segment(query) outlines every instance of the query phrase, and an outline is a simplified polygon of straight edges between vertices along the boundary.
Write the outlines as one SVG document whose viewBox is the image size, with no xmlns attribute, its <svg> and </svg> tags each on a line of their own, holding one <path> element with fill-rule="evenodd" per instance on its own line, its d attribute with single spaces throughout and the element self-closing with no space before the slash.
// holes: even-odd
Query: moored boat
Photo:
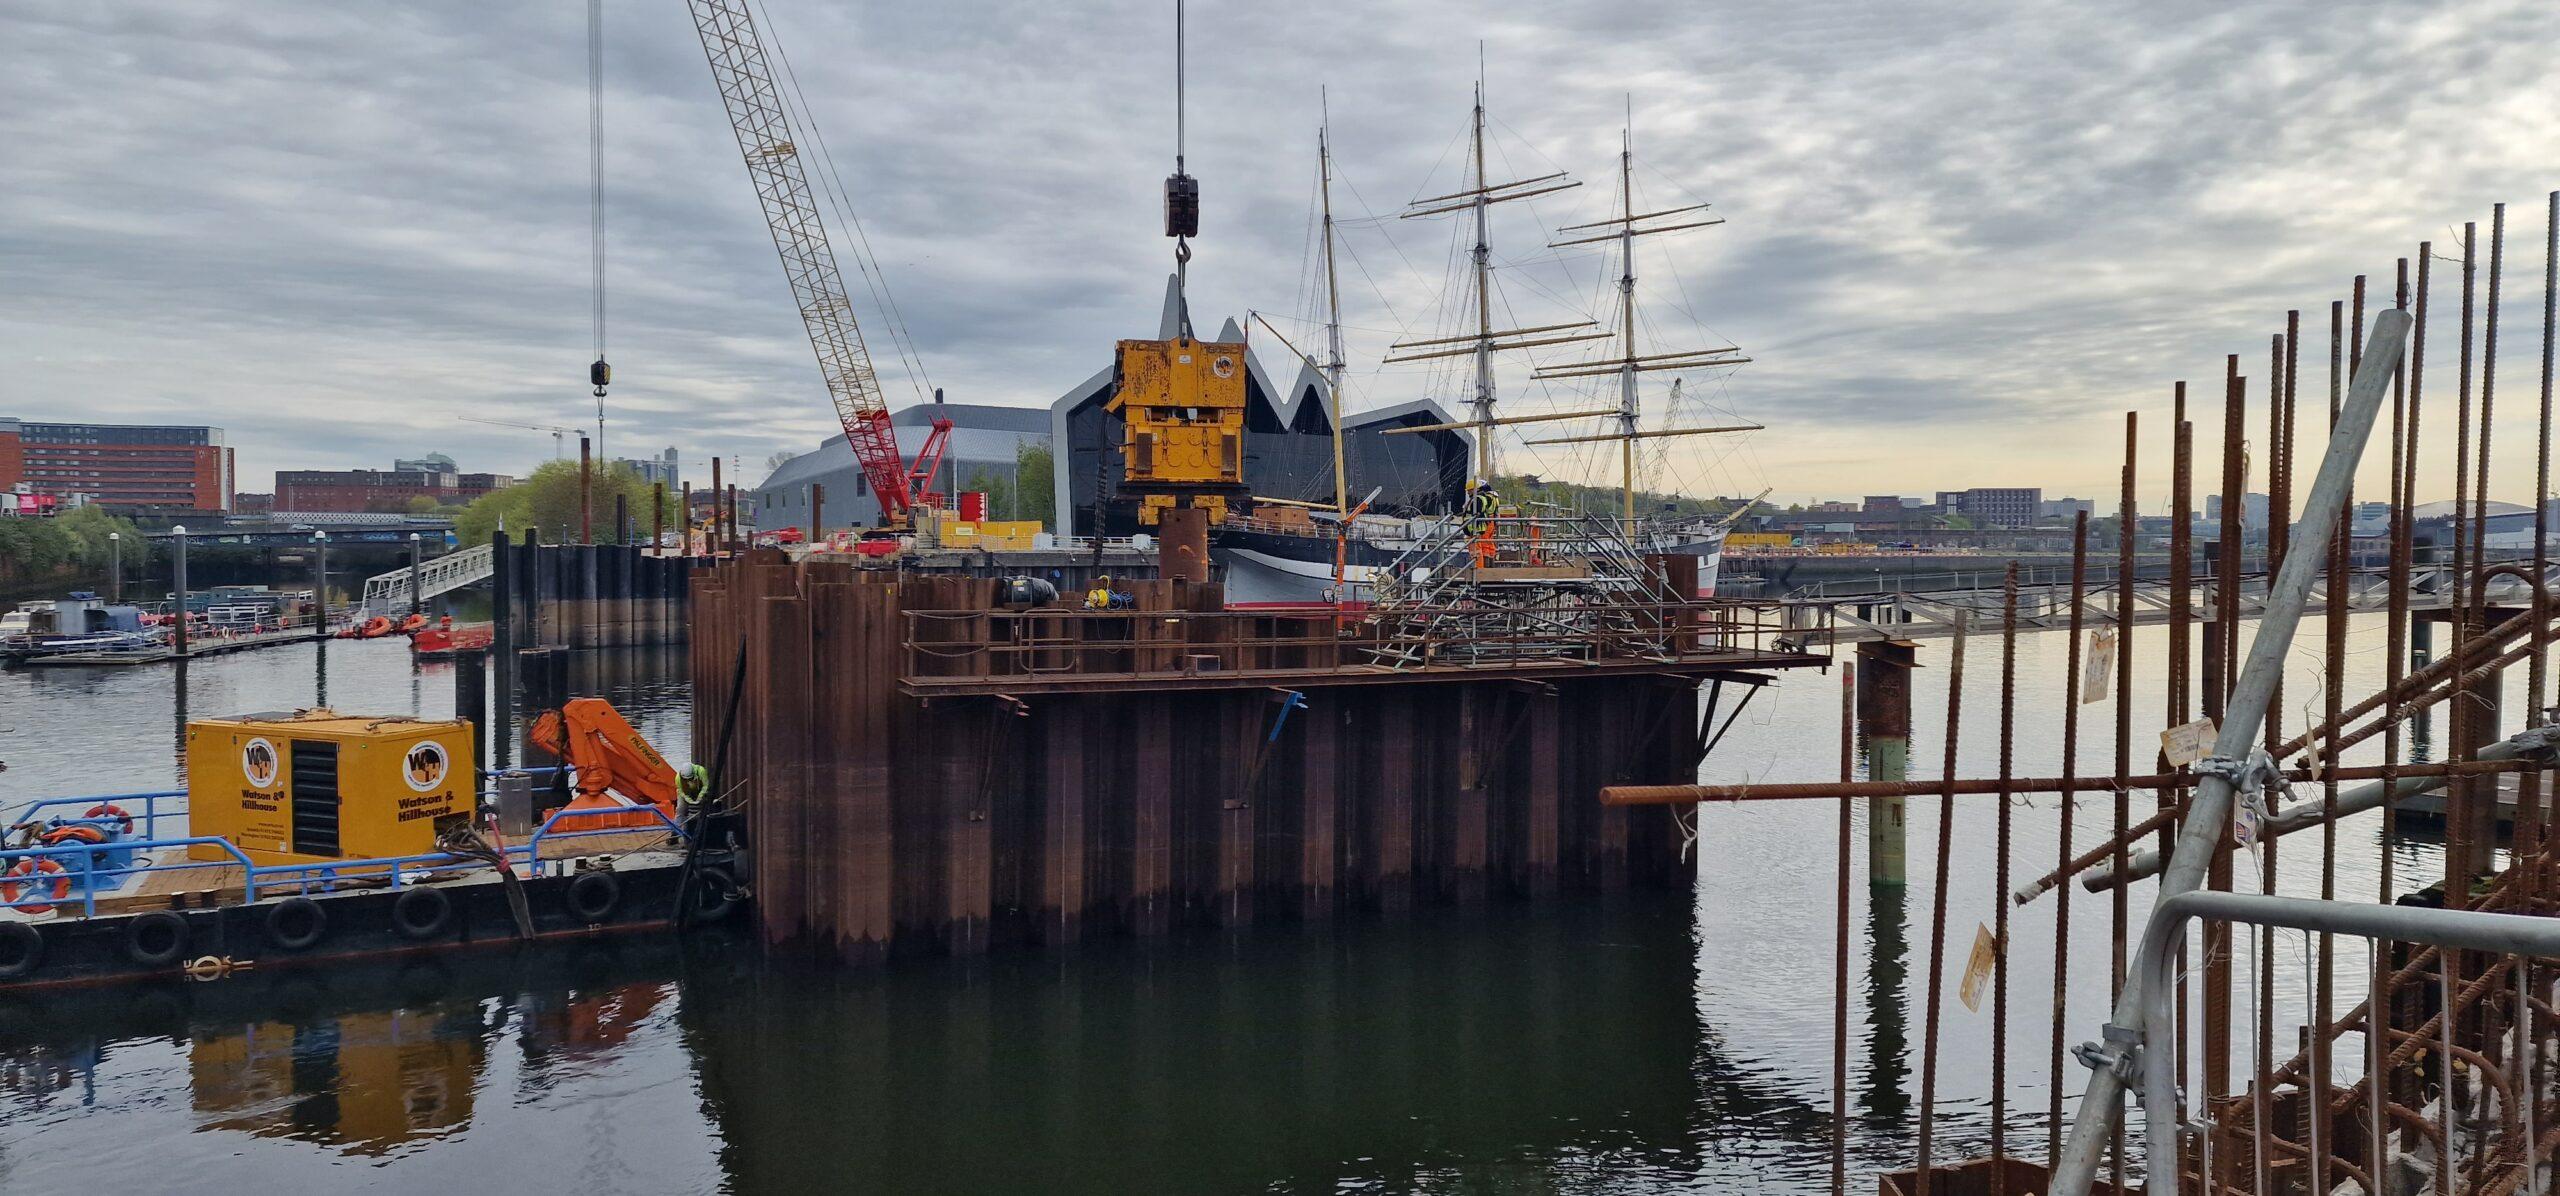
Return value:
<svg viewBox="0 0 2560 1196">
<path fill-rule="evenodd" d="M 22 657 L 23 663 L 32 666 L 116 666 L 155 662 L 170 659 L 175 653 L 166 641 L 147 633 L 128 633 L 57 640 Z"/>
<path fill-rule="evenodd" d="M 94 647 L 101 637 L 145 634 L 146 617 L 138 607 L 102 600 L 93 592 L 80 591 L 58 600 L 29 601 L 0 616 L 0 658 L 23 659 L 56 652 Z"/>
<path fill-rule="evenodd" d="M 431 627 L 419 630 L 410 637 L 413 654 L 420 659 L 446 659 L 484 652 L 494 643 L 494 623 L 474 623 Z"/>
</svg>

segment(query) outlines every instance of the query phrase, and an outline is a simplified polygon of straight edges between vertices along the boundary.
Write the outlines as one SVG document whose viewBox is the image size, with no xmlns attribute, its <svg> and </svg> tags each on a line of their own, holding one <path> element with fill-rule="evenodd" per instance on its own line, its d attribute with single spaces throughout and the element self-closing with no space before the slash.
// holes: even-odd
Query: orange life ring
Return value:
<svg viewBox="0 0 2560 1196">
<path fill-rule="evenodd" d="M 68 898 L 72 882 L 59 863 L 49 858 L 25 857 L 5 874 L 6 879 L 0 879 L 0 900 L 33 915 L 44 915 L 55 911 L 52 904 L 16 906 L 28 885 L 24 879 L 50 873 L 55 877 L 51 884 L 51 899 L 58 902 Z"/>
<path fill-rule="evenodd" d="M 132 834 L 136 824 L 135 818 L 131 813 L 112 803 L 103 803 L 89 809 L 82 817 L 86 819 L 116 818 L 120 823 L 120 834 L 128 836 Z"/>
</svg>

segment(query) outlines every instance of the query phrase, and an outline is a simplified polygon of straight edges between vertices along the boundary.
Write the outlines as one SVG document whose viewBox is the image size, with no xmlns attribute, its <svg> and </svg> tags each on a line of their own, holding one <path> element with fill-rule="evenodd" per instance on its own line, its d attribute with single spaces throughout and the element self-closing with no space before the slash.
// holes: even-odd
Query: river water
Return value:
<svg viewBox="0 0 2560 1196">
<path fill-rule="evenodd" d="M 321 973 L 249 972 L 224 982 L 0 997 L 0 1191 L 563 1188 L 602 1191 L 1827 1191 L 1830 1128 L 1836 803 L 1727 804 L 1699 811 L 1695 892 L 1417 912 L 969 961 L 903 963 L 879 973 L 824 973 L 767 964 L 748 943 L 719 937 L 483 952 Z M 324 703 L 362 713 L 450 714 L 451 665 L 412 663 L 400 643 L 267 648 L 185 667 L 0 671 L 0 809 L 40 797 L 180 786 L 185 719 Z M 1910 802 L 1908 886 L 1869 890 L 1859 810 L 1848 980 L 1850 1169 L 1854 1191 L 1910 1157 L 1922 1075 L 1938 801 Z M 1936 1107 L 1941 1158 L 1982 1153 L 1988 1144 L 1994 1025 L 1956 999 L 1966 952 L 1995 905 L 1997 800 L 1963 797 L 1952 824 Z M 1837 775 L 1838 673 L 1792 675 L 1744 708 L 1703 772 L 1709 780 L 1803 780 Z M 2012 1154 L 2042 1157 L 2053 993 L 2054 901 L 2049 895 L 2013 917 L 2006 1081 Z M 579 663 L 578 688 L 610 697 L 673 758 L 688 744 L 681 650 L 597 654 Z M 2016 772 L 2059 772 L 2066 635 L 2019 637 Z M 2075 893 L 2065 1016 L 2072 1042 L 2093 1036 L 2107 998 L 2108 900 Z M 1961 772 L 1988 776 L 1998 767 L 1998 641 L 1970 643 L 1959 740 Z M 1936 776 L 1944 746 L 1948 644 L 1930 641 L 1915 679 L 1912 775 Z M 2016 881 L 2053 866 L 2058 803 L 2043 795 L 2012 806 Z M 2136 641 L 2135 759 L 2149 760 L 2161 721 L 2161 631 L 2145 628 Z M 2339 833 L 2340 891 L 2372 895 L 2383 853 L 2380 819 L 2366 815 Z M 2350 698 L 2378 686 L 2385 661 L 2379 620 L 2358 617 L 2345 670 Z M 2439 878 L 2434 845 L 2407 833 L 2390 850 L 2401 891 Z M 2317 833 L 2284 841 L 2281 890 L 2317 894 Z M 2084 772 L 2109 765 L 2112 700 L 2081 706 Z M 2306 950 L 2298 937 L 2278 941 L 2277 1004 L 2299 1018 Z M 2286 724 L 2317 704 L 2318 653 L 2296 651 Z M 2089 796 L 2076 814 L 2083 847 L 2112 819 L 2112 799 Z M 2338 968 L 2349 1003 L 2364 955 L 2347 943 Z"/>
</svg>

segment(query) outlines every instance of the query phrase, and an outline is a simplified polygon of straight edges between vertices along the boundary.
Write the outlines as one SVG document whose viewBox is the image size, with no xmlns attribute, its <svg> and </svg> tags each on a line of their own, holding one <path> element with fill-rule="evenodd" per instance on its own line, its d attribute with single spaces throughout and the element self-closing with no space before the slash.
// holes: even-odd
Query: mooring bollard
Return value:
<svg viewBox="0 0 2560 1196">
<path fill-rule="evenodd" d="M 469 722 L 472 728 L 474 745 L 473 768 L 486 771 L 493 747 L 490 741 L 486 708 L 488 659 L 485 653 L 467 653 L 456 661 L 455 716 Z"/>
<path fill-rule="evenodd" d="M 1910 670 L 1916 666 L 1917 645 L 1910 641 L 1864 641 L 1858 646 L 1857 709 L 1861 732 L 1867 743 L 1868 779 L 1876 781 L 1906 780 L 1910 718 Z M 1869 797 L 1867 827 L 1870 884 L 1898 886 L 1905 884 L 1906 834 L 1905 797 Z"/>
<path fill-rule="evenodd" d="M 314 532 L 313 541 L 315 549 L 314 632 L 325 637 L 328 631 L 329 615 L 327 552 L 328 535 L 325 531 Z"/>
<path fill-rule="evenodd" d="M 188 590 L 187 561 L 187 529 L 182 525 L 175 525 L 170 532 L 173 549 L 173 584 L 175 603 L 175 627 L 174 644 L 177 657 L 185 658 L 189 650 L 187 618 Z"/>
<path fill-rule="evenodd" d="M 493 533 L 491 592 L 492 642 L 487 658 L 497 699 L 490 714 L 493 733 L 488 736 L 494 765 L 502 770 L 512 763 L 512 703 L 514 691 L 513 676 L 518 579 L 508 533 L 502 530 Z"/>
</svg>

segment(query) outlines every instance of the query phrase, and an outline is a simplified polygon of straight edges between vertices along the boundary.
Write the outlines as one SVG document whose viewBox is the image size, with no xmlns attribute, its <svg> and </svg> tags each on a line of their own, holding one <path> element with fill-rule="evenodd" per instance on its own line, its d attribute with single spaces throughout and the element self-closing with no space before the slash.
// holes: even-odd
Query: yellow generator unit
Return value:
<svg viewBox="0 0 2560 1196">
<path fill-rule="evenodd" d="M 1212 524 L 1222 519 L 1228 498 L 1245 494 L 1242 463 L 1246 394 L 1245 344 L 1176 339 L 1119 341 L 1114 394 L 1105 409 L 1121 415 L 1127 432 L 1123 448 L 1125 490 L 1143 498 L 1138 518 L 1143 525 L 1157 525 L 1163 511 L 1183 502 L 1206 510 Z"/>
<path fill-rule="evenodd" d="M 468 721 L 344 715 L 325 709 L 190 721 L 187 731 L 189 814 L 192 835 L 227 838 L 259 865 L 418 855 L 432 852 L 440 829 L 471 817 L 476 805 L 475 741 Z M 193 845 L 189 858 L 211 862 L 233 858 L 216 845 Z"/>
</svg>

